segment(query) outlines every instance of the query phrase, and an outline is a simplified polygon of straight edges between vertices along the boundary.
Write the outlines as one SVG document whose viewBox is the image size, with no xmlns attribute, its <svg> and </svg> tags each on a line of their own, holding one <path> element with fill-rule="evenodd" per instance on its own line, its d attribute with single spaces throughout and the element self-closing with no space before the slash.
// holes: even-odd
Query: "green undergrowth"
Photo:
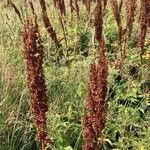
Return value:
<svg viewBox="0 0 150 150">
<path fill-rule="evenodd" d="M 84 107 L 83 103 L 86 98 L 90 63 L 93 62 L 98 55 L 98 47 L 94 38 L 94 31 L 91 21 L 85 12 L 81 14 L 81 18 L 77 23 L 76 16 L 72 22 L 68 21 L 65 26 L 66 30 L 67 46 L 64 38 L 62 41 L 62 57 L 55 53 L 55 45 L 50 39 L 41 21 L 40 12 L 37 11 L 41 37 L 44 46 L 45 58 L 43 67 L 46 81 L 49 110 L 47 113 L 47 128 L 48 136 L 52 138 L 54 142 L 53 150 L 82 150 L 82 135 L 81 118 L 84 111 Z M 116 41 L 117 37 L 116 26 L 110 11 L 106 11 L 104 27 L 104 32 L 106 43 L 106 54 L 109 66 L 108 87 L 108 91 L 106 100 L 108 105 L 107 122 L 103 138 L 104 142 L 103 146 L 103 150 L 150 150 L 150 98 L 149 94 L 150 88 L 150 83 L 148 75 L 148 59 L 145 55 L 142 64 L 139 55 L 139 50 L 136 45 L 137 28 L 133 29 L 133 33 L 129 42 L 129 48 L 127 51 L 127 57 L 122 68 L 118 68 L 119 59 L 115 59 L 115 55 L 120 59 L 120 54 L 116 47 Z M 31 115 L 29 107 L 29 92 L 27 87 L 25 67 L 23 57 L 22 30 L 21 25 L 16 15 L 11 8 L 7 8 L 0 2 L 0 25 L 0 75 L 1 79 L 0 84 L 0 150 L 39 150 L 41 146 L 35 139 L 36 130 L 32 123 Z M 54 19 L 57 15 L 54 8 L 50 4 L 50 9 L 52 12 L 51 19 L 54 20 L 52 23 L 60 38 L 64 36 L 58 19 Z M 146 39 L 145 49 L 149 49 L 149 36 Z M 48 150 L 52 148 L 47 145 Z M 68 15 L 65 19 L 70 19 Z M 68 65 L 65 65 L 66 61 L 68 61 Z M 23 7 L 23 3 L 19 5 Z"/>
<path fill-rule="evenodd" d="M 146 64 L 140 64 L 138 55 L 131 54 L 135 58 L 127 58 L 127 63 L 121 71 L 113 66 L 109 65 L 108 88 L 107 100 L 108 104 L 108 111 L 106 128 L 104 132 L 104 149 L 117 149 L 124 150 L 128 149 L 139 150 L 143 149 L 146 150 L 150 147 L 149 143 L 150 139 L 149 135 L 150 133 L 150 114 L 149 110 L 150 106 L 149 99 L 149 94 L 148 92 L 149 88 L 148 73 Z M 53 138 L 54 142 L 55 142 L 53 150 L 80 150 L 82 142 L 81 123 L 81 117 L 83 113 L 83 102 L 86 97 L 88 77 L 89 64 L 93 61 L 93 57 L 89 57 L 84 60 L 75 62 L 68 68 L 64 66 L 61 67 L 49 65 L 47 61 L 44 65 L 44 70 L 46 78 L 48 100 L 49 104 L 49 110 L 47 114 L 47 126 L 48 136 Z M 1 113 L 0 111 L 1 119 L 0 123 L 1 139 L 1 149 L 18 150 L 16 149 L 24 150 L 39 149 L 34 139 L 36 130 L 32 124 L 29 109 L 29 100 L 25 77 L 20 71 L 16 71 L 17 78 L 13 77 L 11 85 L 9 85 L 8 89 L 3 85 L 1 85 Z"/>
</svg>

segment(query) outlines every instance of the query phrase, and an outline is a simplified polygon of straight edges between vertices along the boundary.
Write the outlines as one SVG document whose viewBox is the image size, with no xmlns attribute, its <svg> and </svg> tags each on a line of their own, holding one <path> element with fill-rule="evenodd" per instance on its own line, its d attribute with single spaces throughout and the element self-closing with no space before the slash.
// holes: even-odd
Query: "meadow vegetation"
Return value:
<svg viewBox="0 0 150 150">
<path fill-rule="evenodd" d="M 119 1 L 118 7 L 115 0 L 111 0 L 107 2 L 103 0 L 105 4 L 102 8 L 103 10 L 99 19 L 103 20 L 103 24 L 98 25 L 101 30 L 95 30 L 94 13 L 95 7 L 99 1 L 88 1 L 74 0 L 71 6 L 70 0 L 64 0 L 65 8 L 61 5 L 57 5 L 51 0 L 46 0 L 47 16 L 41 12 L 45 12 L 41 6 L 42 0 L 34 0 L 33 5 L 27 1 L 17 0 L 12 2 L 19 11 L 19 15 L 21 19 L 19 19 L 18 14 L 12 5 L 11 1 L 2 0 L 0 3 L 0 79 L 0 150 L 37 150 L 41 149 L 41 143 L 36 140 L 37 129 L 33 123 L 33 117 L 35 114 L 31 113 L 30 106 L 30 89 L 28 89 L 27 72 L 26 66 L 27 64 L 26 59 L 23 54 L 25 50 L 25 42 L 29 36 L 23 36 L 28 18 L 35 18 L 38 26 L 39 35 L 35 41 L 40 37 L 40 42 L 38 46 L 42 43 L 42 47 L 44 54 L 43 62 L 41 63 L 42 71 L 45 80 L 47 100 L 47 104 L 48 110 L 46 114 L 47 121 L 45 129 L 53 144 L 45 144 L 45 149 L 58 150 L 81 150 L 83 146 L 83 138 L 82 134 L 83 128 L 83 123 L 82 118 L 85 113 L 85 101 L 87 100 L 89 89 L 90 64 L 94 62 L 97 66 L 103 56 L 99 57 L 99 52 L 101 48 L 100 40 L 105 40 L 105 54 L 108 66 L 106 74 L 108 73 L 107 80 L 107 92 L 104 98 L 107 108 L 105 128 L 101 131 L 102 135 L 98 138 L 102 141 L 101 150 L 150 150 L 150 18 L 150 2 L 147 0 L 138 0 L 127 5 L 124 1 L 131 2 L 131 0 Z M 102 69 L 102 65 L 106 62 L 102 62 L 99 68 Z M 52 28 L 49 30 L 50 24 Z"/>
</svg>

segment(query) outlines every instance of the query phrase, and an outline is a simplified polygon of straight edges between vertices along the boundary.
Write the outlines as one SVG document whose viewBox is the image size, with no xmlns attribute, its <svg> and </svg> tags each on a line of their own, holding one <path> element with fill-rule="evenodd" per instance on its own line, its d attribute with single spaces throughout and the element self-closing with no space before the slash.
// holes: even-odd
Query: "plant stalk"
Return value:
<svg viewBox="0 0 150 150">
<path fill-rule="evenodd" d="M 45 145 L 43 141 L 42 144 L 42 150 L 45 150 Z"/>
</svg>

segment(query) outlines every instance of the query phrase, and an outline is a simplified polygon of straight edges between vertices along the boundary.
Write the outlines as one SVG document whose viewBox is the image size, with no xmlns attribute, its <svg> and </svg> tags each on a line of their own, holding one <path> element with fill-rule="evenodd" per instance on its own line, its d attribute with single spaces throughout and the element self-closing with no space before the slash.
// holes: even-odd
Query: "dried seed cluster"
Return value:
<svg viewBox="0 0 150 150">
<path fill-rule="evenodd" d="M 141 55 L 145 54 L 144 53 L 144 47 L 145 39 L 148 27 L 148 21 L 149 17 L 148 14 L 150 14 L 149 12 L 150 10 L 149 11 L 150 7 L 150 3 L 149 0 L 141 0 L 141 4 L 140 19 L 140 31 L 138 41 L 138 45 L 141 49 Z"/>
<path fill-rule="evenodd" d="M 126 23 L 126 27 L 127 37 L 130 37 L 132 30 L 134 19 L 135 15 L 136 5 L 137 0 L 126 0 L 126 8 L 127 16 L 126 21 L 127 19 Z"/>
<path fill-rule="evenodd" d="M 99 54 L 98 63 L 98 64 L 93 63 L 90 67 L 90 71 L 88 89 L 88 93 L 87 98 L 85 102 L 86 113 L 83 117 L 83 150 L 96 150 L 100 149 L 101 146 L 103 141 L 102 140 L 102 133 L 105 127 L 107 110 L 106 102 L 105 100 L 107 92 L 107 84 L 108 68 L 106 59 L 105 54 L 105 45 L 104 40 L 102 35 L 103 17 L 102 0 L 97 0 L 97 5 L 95 11 L 95 30 L 96 38 L 98 42 L 100 50 Z"/>
<path fill-rule="evenodd" d="M 27 70 L 27 78 L 30 95 L 30 100 L 31 98 L 30 104 L 33 117 L 33 121 L 37 129 L 37 139 L 41 142 L 47 142 L 52 143 L 51 140 L 47 139 L 46 128 L 46 113 L 48 110 L 47 98 L 46 93 L 45 77 L 44 77 L 42 65 L 43 63 L 44 54 L 43 51 L 43 47 L 41 43 L 39 38 L 40 38 L 39 34 L 38 27 L 37 23 L 32 20 L 34 19 L 27 19 L 26 23 L 24 25 L 23 39 L 24 43 L 25 50 L 24 53 L 24 57 Z"/>
<path fill-rule="evenodd" d="M 91 64 L 90 71 L 90 75 L 88 87 L 88 95 L 85 104 L 86 109 L 86 113 L 83 118 L 83 139 L 84 143 L 83 146 L 83 150 L 93 150 L 100 149 L 101 143 L 103 141 L 101 141 L 103 129 L 105 128 L 106 119 L 106 115 L 107 109 L 105 98 L 106 98 L 107 88 L 107 80 L 108 70 L 107 63 L 105 57 L 104 42 L 102 42 L 101 49 L 99 55 L 99 60 L 97 66 L 95 63 Z"/>
</svg>

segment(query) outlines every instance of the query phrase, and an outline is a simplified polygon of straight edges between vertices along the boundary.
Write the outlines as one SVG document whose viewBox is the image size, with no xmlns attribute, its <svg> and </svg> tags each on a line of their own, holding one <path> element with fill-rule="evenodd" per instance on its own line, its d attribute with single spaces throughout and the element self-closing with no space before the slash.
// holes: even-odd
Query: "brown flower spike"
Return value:
<svg viewBox="0 0 150 150">
<path fill-rule="evenodd" d="M 150 7 L 150 3 L 149 0 L 141 0 L 141 4 L 140 19 L 140 30 L 138 38 L 138 45 L 141 49 L 141 59 L 143 54 L 144 54 L 144 48 L 145 40 L 147 32 L 148 26 L 148 17 L 150 18 L 148 15 L 150 10 L 149 11 Z"/>
<path fill-rule="evenodd" d="M 102 16 L 102 1 L 100 0 L 97 2 L 97 6 L 95 10 L 96 11 L 95 16 L 96 14 L 95 19 L 96 23 L 95 23 L 96 38 L 99 44 L 100 51 L 99 54 L 98 60 L 98 64 L 93 63 L 90 67 L 90 71 L 88 89 L 88 94 L 85 103 L 86 113 L 83 117 L 82 123 L 83 131 L 83 150 L 100 150 L 103 141 L 102 140 L 102 133 L 105 127 L 106 120 L 107 108 L 105 100 L 107 92 L 107 84 L 108 68 L 106 59 L 105 54 L 105 45 L 104 41 L 102 37 L 102 21 L 103 23 Z M 99 21 L 100 25 L 97 24 Z"/>
<path fill-rule="evenodd" d="M 110 0 L 110 2 L 112 9 L 113 14 L 117 25 L 118 31 L 118 46 L 120 47 L 118 47 L 121 51 L 121 58 L 123 58 L 122 49 L 122 26 L 121 13 L 121 9 L 123 5 L 123 0 L 120 0 L 118 3 L 118 0 Z"/>
<path fill-rule="evenodd" d="M 127 31 L 126 35 L 127 33 L 127 38 L 129 38 L 131 34 L 132 30 L 135 17 L 135 13 L 137 0 L 126 0 L 126 4 L 125 2 L 126 6 L 126 14 L 127 12 L 126 21 L 127 19 L 126 24 L 126 33 Z"/>
<path fill-rule="evenodd" d="M 104 44 L 103 42 L 99 55 L 99 60 L 97 66 L 95 63 L 91 64 L 90 71 L 90 77 L 88 87 L 88 94 L 85 104 L 86 102 L 86 108 L 87 112 L 85 116 L 83 118 L 83 142 L 84 140 L 83 150 L 99 150 L 101 145 L 101 141 L 103 129 L 105 128 L 106 116 L 106 104 L 105 100 L 107 91 L 107 69 L 108 71 L 107 63 L 105 58 L 104 49 Z"/>
<path fill-rule="evenodd" d="M 29 20 L 28 18 L 25 24 L 24 23 L 23 39 L 25 51 L 24 52 L 24 56 L 27 72 L 27 76 L 28 86 L 30 94 L 30 99 L 31 109 L 33 117 L 33 121 L 37 129 L 37 137 L 38 141 L 44 143 L 49 142 L 51 145 L 52 141 L 48 139 L 47 140 L 46 125 L 46 113 L 48 110 L 47 99 L 46 92 L 45 77 L 44 79 L 43 69 L 42 67 L 44 55 L 43 51 L 43 47 L 40 40 L 40 34 L 39 36 L 38 26 L 36 22 L 36 19 L 30 18 Z"/>
<path fill-rule="evenodd" d="M 127 0 L 125 1 L 126 7 L 126 29 L 125 29 L 123 34 L 122 32 L 122 36 L 125 36 L 123 37 L 124 39 L 124 44 L 122 54 L 122 62 L 124 62 L 126 56 L 126 52 L 128 48 L 128 41 L 131 35 L 134 21 L 135 19 L 135 12 L 137 4 L 137 0 Z"/>
</svg>

